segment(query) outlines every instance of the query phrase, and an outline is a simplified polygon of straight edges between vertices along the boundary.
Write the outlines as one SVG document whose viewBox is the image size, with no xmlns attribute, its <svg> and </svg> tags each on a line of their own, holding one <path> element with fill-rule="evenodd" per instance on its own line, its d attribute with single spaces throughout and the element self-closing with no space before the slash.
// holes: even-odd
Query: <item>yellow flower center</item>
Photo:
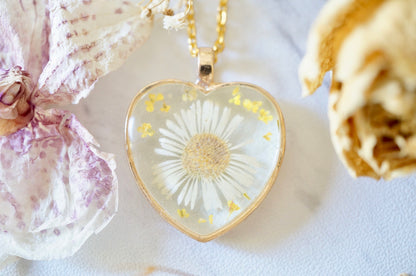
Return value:
<svg viewBox="0 0 416 276">
<path fill-rule="evenodd" d="M 188 174 L 209 178 L 213 178 L 217 177 L 224 172 L 228 165 L 230 160 L 230 153 L 227 144 L 221 139 L 215 135 L 211 134 L 196 134 L 191 138 L 186 146 L 182 155 L 182 163 L 184 168 Z"/>
</svg>

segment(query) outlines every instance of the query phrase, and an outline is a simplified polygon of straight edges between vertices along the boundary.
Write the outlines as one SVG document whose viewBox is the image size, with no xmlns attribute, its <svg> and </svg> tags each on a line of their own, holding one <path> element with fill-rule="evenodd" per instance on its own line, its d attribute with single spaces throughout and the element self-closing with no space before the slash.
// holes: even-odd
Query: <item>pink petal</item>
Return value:
<svg viewBox="0 0 416 276">
<path fill-rule="evenodd" d="M 49 31 L 49 24 L 48 11 L 46 8 L 47 1 L 19 0 L 8 1 L 2 0 L 0 4 L 0 68 L 5 69 L 9 69 L 17 65 L 30 73 L 35 84 L 41 72 L 43 67 L 49 59 L 49 45 L 48 41 Z"/>
<path fill-rule="evenodd" d="M 34 103 L 57 103 L 61 104 L 76 103 L 82 98 L 86 97 L 92 89 L 95 82 L 100 77 L 119 67 L 135 49 L 139 47 L 149 36 L 151 29 L 151 19 L 140 17 L 141 8 L 127 1 L 89 0 L 90 1 L 69 0 L 65 1 L 50 1 L 50 22 L 51 26 L 50 47 L 50 59 L 39 79 L 39 85 L 40 91 Z"/>
<path fill-rule="evenodd" d="M 74 115 L 65 111 L 36 109 L 34 118 L 28 126 L 9 136 L 0 138 L 0 237 L 1 251 L 9 255 L 14 255 L 29 259 L 49 259 L 69 256 L 76 252 L 91 234 L 99 232 L 112 218 L 117 208 L 117 181 L 115 173 L 115 163 L 112 155 L 100 152 L 95 148 L 98 146 L 91 135 L 76 119 Z"/>
</svg>

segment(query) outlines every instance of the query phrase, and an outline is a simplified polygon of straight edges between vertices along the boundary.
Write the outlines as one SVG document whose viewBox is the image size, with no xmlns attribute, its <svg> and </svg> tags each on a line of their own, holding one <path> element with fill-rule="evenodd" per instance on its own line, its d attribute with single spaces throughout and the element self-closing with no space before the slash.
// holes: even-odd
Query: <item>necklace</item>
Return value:
<svg viewBox="0 0 416 276">
<path fill-rule="evenodd" d="M 196 83 L 173 80 L 162 80 L 144 87 L 133 99 L 128 110 L 125 128 L 127 152 L 131 169 L 140 187 L 154 208 L 171 224 L 194 239 L 205 242 L 215 238 L 234 227 L 249 215 L 261 202 L 266 196 L 276 179 L 283 158 L 285 146 L 285 130 L 283 118 L 279 106 L 272 96 L 263 89 L 254 85 L 240 82 L 224 83 L 213 83 L 214 66 L 218 54 L 223 51 L 227 14 L 227 0 L 220 0 L 217 21 L 217 30 L 218 36 L 212 48 L 198 48 L 197 43 L 193 1 L 189 0 L 187 14 L 189 45 L 191 55 L 198 58 L 198 79 Z"/>
</svg>

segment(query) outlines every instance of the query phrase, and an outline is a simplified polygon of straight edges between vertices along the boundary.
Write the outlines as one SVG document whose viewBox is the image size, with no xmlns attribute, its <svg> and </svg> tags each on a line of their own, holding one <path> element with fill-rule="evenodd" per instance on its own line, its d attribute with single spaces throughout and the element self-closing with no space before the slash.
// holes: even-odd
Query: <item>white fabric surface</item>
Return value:
<svg viewBox="0 0 416 276">
<path fill-rule="evenodd" d="M 130 101 L 140 88 L 153 81 L 168 78 L 194 80 L 196 76 L 196 61 L 189 56 L 186 41 L 186 32 L 165 32 L 157 23 L 150 39 L 122 68 L 99 81 L 90 97 L 71 109 L 86 128 L 94 135 L 104 151 L 115 153 L 117 158 L 120 191 L 119 212 L 110 224 L 98 235 L 91 238 L 73 257 L 62 260 L 36 262 L 21 260 L 1 270 L 0 275 L 141 275 L 153 266 L 158 267 L 156 275 L 398 275 L 404 272 L 416 276 L 416 176 L 388 182 L 365 179 L 354 180 L 350 177 L 336 156 L 330 141 L 327 114 L 327 93 L 329 82 L 313 96 L 302 100 L 297 74 L 298 65 L 304 53 L 309 26 L 325 1 L 283 0 L 268 1 L 241 0 L 230 2 L 225 52 L 220 54 L 216 69 L 216 81 L 245 81 L 254 83 L 271 92 L 280 104 L 286 120 L 287 134 L 286 155 L 278 178 L 269 195 L 255 212 L 238 226 L 220 238 L 205 244 L 192 240 L 165 222 L 149 204 L 137 186 L 128 166 L 124 143 L 124 119 Z M 196 15 L 200 45 L 211 45 L 215 35 L 215 12 L 217 1 L 201 1 L 197 6 Z"/>
</svg>

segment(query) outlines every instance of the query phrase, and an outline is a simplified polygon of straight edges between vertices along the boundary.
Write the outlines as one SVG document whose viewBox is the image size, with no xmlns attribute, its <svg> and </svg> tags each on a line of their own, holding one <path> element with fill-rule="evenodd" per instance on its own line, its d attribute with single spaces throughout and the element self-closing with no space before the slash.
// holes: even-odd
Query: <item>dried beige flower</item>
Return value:
<svg viewBox="0 0 416 276">
<path fill-rule="evenodd" d="M 185 28 L 186 24 L 186 16 L 185 12 L 182 12 L 175 15 L 165 15 L 163 19 L 163 27 L 168 30 L 174 29 L 175 31 Z"/>
<path fill-rule="evenodd" d="M 176 3 L 172 4 L 170 0 L 150 0 L 146 5 L 141 6 L 142 11 L 140 17 L 144 18 L 148 17 L 153 18 L 154 15 L 163 15 L 163 28 L 167 30 L 171 30 L 173 29 L 177 31 L 186 27 L 186 17 L 189 11 L 187 1 L 181 0 L 173 1 Z"/>
<path fill-rule="evenodd" d="M 412 0 L 342 0 L 331 0 L 325 6 L 311 31 L 307 52 L 300 68 L 300 74 L 304 95 L 310 95 L 321 85 L 326 72 L 332 70 L 332 82 L 329 99 L 329 113 L 332 141 L 338 154 L 353 176 L 369 176 L 377 179 L 382 177 L 388 179 L 404 175 L 416 170 L 416 2 Z"/>
</svg>

